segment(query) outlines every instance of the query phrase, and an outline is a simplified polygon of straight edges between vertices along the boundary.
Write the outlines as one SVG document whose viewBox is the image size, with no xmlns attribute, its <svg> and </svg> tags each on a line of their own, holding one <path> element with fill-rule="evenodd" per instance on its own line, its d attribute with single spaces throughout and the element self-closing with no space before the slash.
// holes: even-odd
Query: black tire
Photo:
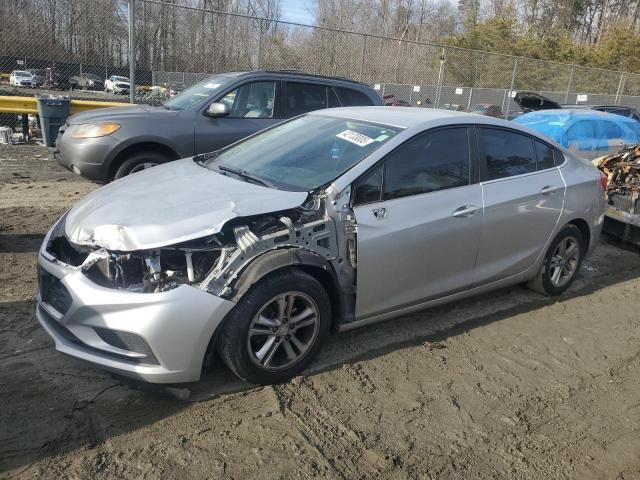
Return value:
<svg viewBox="0 0 640 480">
<path fill-rule="evenodd" d="M 572 224 L 568 224 L 559 232 L 551 243 L 548 249 L 540 269 L 534 278 L 527 283 L 528 287 L 533 290 L 544 295 L 556 296 L 561 294 L 568 289 L 575 279 L 580 267 L 586 253 L 586 246 L 581 232 L 579 228 Z M 557 262 L 554 258 L 559 247 L 564 242 L 574 242 L 577 246 L 578 250 L 575 264 L 568 275 L 563 279 L 561 285 L 554 281 L 552 277 L 557 271 Z M 571 262 L 566 262 L 562 265 L 569 265 L 574 264 Z"/>
<path fill-rule="evenodd" d="M 127 157 L 124 161 L 118 168 L 114 176 L 114 179 L 120 179 L 138 170 L 146 163 L 151 163 L 157 165 L 165 163 L 171 160 L 168 156 L 160 152 L 149 150 L 142 150 L 134 153 Z"/>
<path fill-rule="evenodd" d="M 217 350 L 221 358 L 234 374 L 246 381 L 257 384 L 272 384 L 286 380 L 300 373 L 312 360 L 327 336 L 331 325 L 331 303 L 328 295 L 321 283 L 309 274 L 298 269 L 293 268 L 275 272 L 267 276 L 254 285 L 240 300 L 227 317 L 217 340 Z M 293 345 L 293 341 L 284 340 L 292 335 L 269 334 L 276 337 L 276 342 L 283 341 L 274 348 L 273 358 L 284 358 L 284 365 L 274 370 L 260 365 L 253 349 L 261 346 L 253 347 L 249 334 L 250 329 L 259 313 L 267 311 L 263 308 L 280 295 L 297 294 L 313 301 L 318 313 L 313 335 L 308 341 L 308 346 L 292 364 L 287 365 L 291 360 L 284 344 Z M 266 335 L 251 337 L 259 343 Z M 268 340 L 265 339 L 262 349 Z M 292 320 L 296 317 L 291 315 Z"/>
</svg>

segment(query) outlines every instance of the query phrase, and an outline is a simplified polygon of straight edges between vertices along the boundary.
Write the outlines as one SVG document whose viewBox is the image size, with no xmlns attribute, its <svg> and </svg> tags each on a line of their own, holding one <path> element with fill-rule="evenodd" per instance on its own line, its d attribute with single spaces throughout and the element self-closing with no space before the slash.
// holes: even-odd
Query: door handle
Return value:
<svg viewBox="0 0 640 480">
<path fill-rule="evenodd" d="M 540 192 L 543 195 L 548 195 L 546 196 L 554 195 L 556 191 L 556 188 L 552 186 L 546 186 L 542 188 Z"/>
<path fill-rule="evenodd" d="M 372 209 L 373 214 L 376 219 L 381 220 L 385 218 L 386 218 L 386 208 L 382 207 L 380 208 L 376 208 Z"/>
<path fill-rule="evenodd" d="M 472 206 L 466 205 L 461 207 L 453 211 L 452 216 L 456 218 L 466 218 L 474 216 L 477 212 L 478 211 L 478 207 L 471 205 Z"/>
</svg>

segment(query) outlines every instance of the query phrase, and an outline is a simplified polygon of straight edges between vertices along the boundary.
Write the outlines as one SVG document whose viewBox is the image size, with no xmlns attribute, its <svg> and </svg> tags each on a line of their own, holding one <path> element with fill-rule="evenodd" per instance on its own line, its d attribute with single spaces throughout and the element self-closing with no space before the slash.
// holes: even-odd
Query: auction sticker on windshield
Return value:
<svg viewBox="0 0 640 480">
<path fill-rule="evenodd" d="M 345 140 L 362 147 L 374 142 L 374 139 L 362 134 L 350 130 L 346 130 L 336 135 L 336 137 Z"/>
</svg>

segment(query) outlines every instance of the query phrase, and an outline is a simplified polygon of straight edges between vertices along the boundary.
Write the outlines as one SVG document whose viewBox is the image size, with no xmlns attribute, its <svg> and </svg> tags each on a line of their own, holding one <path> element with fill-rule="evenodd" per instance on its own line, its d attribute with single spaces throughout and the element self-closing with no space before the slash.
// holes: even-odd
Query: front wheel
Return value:
<svg viewBox="0 0 640 480">
<path fill-rule="evenodd" d="M 576 276 L 586 251 L 583 237 L 581 232 L 575 225 L 569 224 L 560 231 L 551 243 L 537 276 L 528 282 L 527 286 L 533 290 L 546 295 L 559 295 L 569 288 Z"/>
<path fill-rule="evenodd" d="M 170 161 L 170 158 L 159 152 L 151 151 L 140 151 L 129 156 L 119 167 L 114 175 L 114 179 L 119 179 L 131 174 L 151 168 Z"/>
<path fill-rule="evenodd" d="M 331 304 L 327 293 L 321 283 L 309 274 L 297 269 L 290 269 L 268 275 L 251 288 L 240 300 L 223 325 L 217 344 L 217 350 L 225 364 L 241 379 L 258 384 L 270 384 L 288 379 L 299 373 L 310 363 L 328 334 L 331 321 Z"/>
</svg>

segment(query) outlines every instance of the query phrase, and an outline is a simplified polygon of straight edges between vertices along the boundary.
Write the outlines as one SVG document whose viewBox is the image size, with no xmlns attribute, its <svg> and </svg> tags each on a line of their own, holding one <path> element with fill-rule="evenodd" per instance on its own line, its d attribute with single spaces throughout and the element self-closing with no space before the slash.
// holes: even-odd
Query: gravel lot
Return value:
<svg viewBox="0 0 640 480">
<path fill-rule="evenodd" d="M 267 478 L 528 479 L 640 479 L 640 255 L 605 241 L 583 267 L 579 279 L 566 295 L 557 299 L 544 298 L 520 286 L 330 338 L 321 355 L 306 374 L 284 385 L 257 388 L 235 380 L 221 365 L 214 365 L 199 382 L 174 388 L 150 387 L 128 382 L 54 351 L 52 342 L 34 319 L 36 253 L 44 232 L 63 211 L 95 187 L 58 167 L 44 148 L 36 145 L 0 146 L 0 429 L 0 478 Z"/>
</svg>

